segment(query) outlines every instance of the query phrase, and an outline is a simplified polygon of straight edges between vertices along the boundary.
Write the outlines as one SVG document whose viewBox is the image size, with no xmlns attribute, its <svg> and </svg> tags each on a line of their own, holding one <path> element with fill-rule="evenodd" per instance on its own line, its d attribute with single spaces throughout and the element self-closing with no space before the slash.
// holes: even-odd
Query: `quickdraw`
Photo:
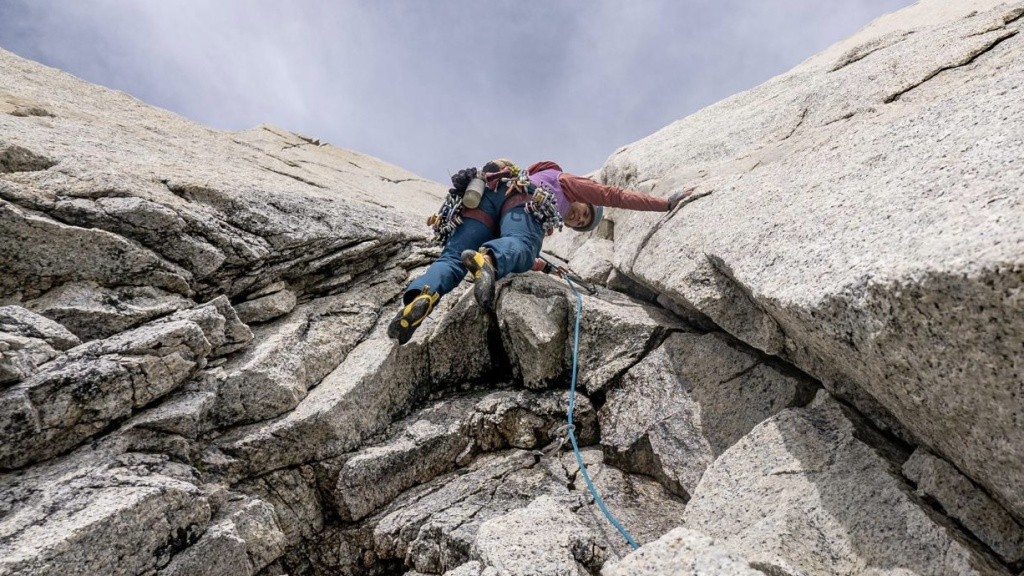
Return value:
<svg viewBox="0 0 1024 576">
<path fill-rule="evenodd" d="M 511 196 L 518 193 L 528 193 L 530 189 L 533 185 L 526 170 L 521 170 L 513 165 L 510 169 L 511 173 L 509 178 L 503 179 L 507 184 L 506 196 Z"/>
<path fill-rule="evenodd" d="M 544 184 L 538 185 L 530 184 L 534 188 L 531 200 L 526 204 L 525 208 L 526 212 L 532 215 L 544 227 L 545 235 L 549 235 L 553 234 L 555 230 L 561 231 L 563 227 L 563 220 L 557 208 L 554 191 Z"/>
<path fill-rule="evenodd" d="M 545 266 L 541 271 L 546 274 L 555 274 L 560 277 L 568 280 L 572 283 L 583 288 L 591 295 L 596 295 L 598 292 L 597 286 L 582 279 L 576 272 L 572 270 L 566 265 L 557 264 L 541 253 L 537 257 L 544 262 Z"/>
<path fill-rule="evenodd" d="M 431 215 L 427 221 L 433 232 L 433 241 L 437 244 L 443 246 L 447 243 L 451 235 L 458 226 L 462 224 L 462 218 L 461 214 L 463 206 L 462 199 L 458 195 L 450 193 L 445 200 L 437 214 Z"/>
</svg>

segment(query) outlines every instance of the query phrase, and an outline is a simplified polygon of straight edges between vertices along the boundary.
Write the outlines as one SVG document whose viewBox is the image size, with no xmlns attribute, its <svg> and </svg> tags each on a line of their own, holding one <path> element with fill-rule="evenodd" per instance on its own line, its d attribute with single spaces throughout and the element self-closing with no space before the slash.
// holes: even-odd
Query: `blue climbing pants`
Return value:
<svg viewBox="0 0 1024 576">
<path fill-rule="evenodd" d="M 504 193 L 487 188 L 479 207 L 499 224 L 500 231 L 497 237 L 488 226 L 478 220 L 467 218 L 453 231 L 439 258 L 430 265 L 424 274 L 411 282 L 404 293 L 404 301 L 407 305 L 428 285 L 429 291 L 443 296 L 455 288 L 466 277 L 467 271 L 460 258 L 461 253 L 466 249 L 478 250 L 483 248 L 490 253 L 495 262 L 498 279 L 508 274 L 524 272 L 530 270 L 541 249 L 544 236 L 543 226 L 520 205 L 501 215 L 501 207 L 505 200 Z"/>
</svg>

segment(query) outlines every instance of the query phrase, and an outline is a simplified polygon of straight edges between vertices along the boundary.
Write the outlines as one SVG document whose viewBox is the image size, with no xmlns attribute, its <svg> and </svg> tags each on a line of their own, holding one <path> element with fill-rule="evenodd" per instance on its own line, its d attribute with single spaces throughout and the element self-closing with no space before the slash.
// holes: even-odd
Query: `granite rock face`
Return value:
<svg viewBox="0 0 1024 576">
<path fill-rule="evenodd" d="M 0 432 L 4 436 L 0 453 L 0 469 L 13 469 L 65 452 L 104 429 L 113 422 L 128 415 L 173 391 L 203 366 L 211 349 L 201 327 L 192 322 L 179 320 L 156 323 L 75 348 L 24 381 L 4 391 L 0 399 Z"/>
<path fill-rule="evenodd" d="M 689 498 L 707 467 L 728 448 L 747 434 L 753 427 L 787 407 L 807 404 L 816 386 L 808 379 L 781 372 L 738 343 L 729 343 L 719 334 L 680 333 L 671 335 L 665 343 L 626 373 L 619 387 L 610 392 L 599 416 L 602 432 L 601 442 L 611 461 L 626 470 L 655 477 L 683 498 Z"/>
<path fill-rule="evenodd" d="M 34 373 L 38 366 L 57 356 L 60 350 L 65 350 L 81 343 L 77 337 L 58 323 L 17 306 L 2 306 L 0 310 L 0 385 L 19 381 Z"/>
<path fill-rule="evenodd" d="M 236 307 L 241 320 L 247 323 L 260 322 L 265 322 L 286 314 L 295 308 L 297 301 L 296 295 L 289 290 L 284 289 L 252 300 L 244 301 Z"/>
<path fill-rule="evenodd" d="M 131 294 L 135 288 L 158 289 L 163 300 L 179 296 L 206 299 L 223 294 L 233 300 L 283 280 L 295 294 L 338 292 L 374 272 L 412 240 L 424 238 L 423 218 L 444 191 L 440 186 L 366 156 L 316 144 L 299 136 L 267 126 L 236 134 L 213 131 L 119 93 L 89 85 L 70 76 L 4 53 L 0 71 L 8 81 L 0 96 L 6 113 L 0 113 L 0 148 L 22 150 L 17 158 L 44 157 L 47 162 L 22 160 L 5 164 L 0 185 L 0 228 L 6 241 L 0 249 L 0 301 L 30 307 L 37 300 L 88 304 L 89 296 L 67 294 L 69 283 L 86 284 L 93 292 Z M 28 104 L 48 111 L 46 116 L 11 115 Z M 130 301 L 121 313 L 129 322 L 141 313 Z M 149 293 L 145 310 L 152 310 L 159 300 Z M 116 306 L 104 314 L 117 315 Z"/>
<path fill-rule="evenodd" d="M 1024 528 L 1017 522 L 988 495 L 948 463 L 918 448 L 903 465 L 902 470 L 905 476 L 917 486 L 916 492 L 919 496 L 935 500 L 947 514 L 959 522 L 976 537 L 987 545 L 1006 563 L 1016 565 L 1024 561 Z"/>
<path fill-rule="evenodd" d="M 615 564 L 609 565 L 601 572 L 602 576 L 759 576 L 766 573 L 752 567 L 744 560 L 715 545 L 714 540 L 706 535 L 683 527 L 674 529 L 663 537 L 631 554 Z"/>
<path fill-rule="evenodd" d="M 1024 229 L 1021 225 L 1024 115 L 1017 93 L 1024 73 L 1022 2 L 926 0 L 874 22 L 858 34 L 760 86 L 709 107 L 615 153 L 601 172 L 604 180 L 665 195 L 686 185 L 711 194 L 682 207 L 669 217 L 639 213 L 616 213 L 614 266 L 635 281 L 655 289 L 666 307 L 720 328 L 763 352 L 785 358 L 909 443 L 925 445 L 986 488 L 1019 519 L 1024 517 L 1024 400 L 1020 370 L 1024 337 Z"/>
<path fill-rule="evenodd" d="M 312 387 L 322 381 L 359 342 L 377 321 L 379 304 L 345 295 L 315 299 L 281 320 L 255 329 L 254 336 L 256 343 L 243 353 L 228 360 L 221 368 L 224 375 L 218 390 L 218 400 L 214 408 L 214 417 L 219 425 L 255 422 L 283 414 L 296 406 Z"/>
<path fill-rule="evenodd" d="M 148 321 L 192 306 L 193 302 L 189 298 L 152 287 L 129 287 L 123 286 L 112 289 L 100 287 L 93 282 L 70 282 L 47 292 L 44 296 L 33 301 L 29 306 L 34 311 L 61 324 L 83 340 L 91 340 L 110 336 L 142 324 Z"/>
<path fill-rule="evenodd" d="M 895 466 L 881 452 L 858 438 L 857 424 L 844 414 L 841 406 L 822 392 L 813 406 L 787 410 L 763 422 L 714 462 L 703 476 L 684 514 L 684 525 L 718 539 L 725 548 L 738 551 L 753 564 L 773 567 L 782 574 L 860 574 L 878 570 L 905 570 L 923 574 L 1008 574 L 1004 567 L 978 551 L 949 524 L 934 516 L 913 497 Z"/>
<path fill-rule="evenodd" d="M 54 464 L 3 476 L 0 481 L 4 504 L 0 533 L 0 574 L 127 574 L 150 573 L 167 564 L 179 552 L 200 539 L 211 517 L 210 500 L 197 485 L 198 480 L 192 468 L 171 462 L 166 457 L 126 454 L 116 458 L 90 453 Z"/>
<path fill-rule="evenodd" d="M 49 319 L 17 306 L 5 306 L 0 308 L 0 328 L 4 333 L 16 336 L 42 340 L 54 349 L 64 351 L 81 343 L 80 339 L 60 324 Z"/>
<path fill-rule="evenodd" d="M 575 295 L 566 283 L 538 274 L 530 274 L 511 279 L 500 293 L 497 308 L 503 342 L 511 357 L 513 369 L 527 387 L 541 387 L 553 380 L 564 380 L 571 371 L 574 325 L 578 303 Z M 584 292 L 580 294 L 580 354 L 578 360 L 578 380 L 580 387 L 590 393 L 603 391 L 672 331 L 686 329 L 685 325 L 660 307 L 650 306 L 621 294 L 607 291 L 593 295 Z"/>
<path fill-rule="evenodd" d="M 667 214 L 615 211 L 591 234 L 555 234 L 544 246 L 586 282 L 579 297 L 559 278 L 529 272 L 500 280 L 495 311 L 480 310 L 467 282 L 441 300 L 406 345 L 385 336 L 407 283 L 437 256 L 422 221 L 438 206 L 446 188 L 372 158 L 265 125 L 238 134 L 212 130 L 0 50 L 0 574 L 294 575 L 747 574 L 1017 574 L 1024 566 L 1024 431 L 1021 176 L 1024 1 L 921 0 L 757 88 L 723 101 L 616 152 L 595 178 L 661 195 L 695 185 L 691 200 Z M 634 552 L 606 512 L 641 546 Z M 581 348 L 572 348 L 578 304 Z"/>
</svg>

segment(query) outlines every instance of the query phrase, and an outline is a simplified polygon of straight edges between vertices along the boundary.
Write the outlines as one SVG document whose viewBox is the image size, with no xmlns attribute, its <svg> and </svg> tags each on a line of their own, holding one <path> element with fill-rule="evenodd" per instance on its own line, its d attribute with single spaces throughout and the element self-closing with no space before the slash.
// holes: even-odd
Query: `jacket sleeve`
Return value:
<svg viewBox="0 0 1024 576">
<path fill-rule="evenodd" d="M 646 194 L 609 185 L 602 184 L 590 179 L 566 173 L 562 173 L 559 177 L 559 183 L 568 200 L 582 202 L 608 207 L 613 207 L 644 211 L 669 211 L 669 205 L 667 200 Z"/>
</svg>

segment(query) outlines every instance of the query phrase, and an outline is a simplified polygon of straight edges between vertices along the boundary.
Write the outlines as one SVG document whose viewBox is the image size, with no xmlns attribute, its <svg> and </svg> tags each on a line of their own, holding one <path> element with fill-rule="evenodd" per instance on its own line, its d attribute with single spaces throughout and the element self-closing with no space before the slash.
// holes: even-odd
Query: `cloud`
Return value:
<svg viewBox="0 0 1024 576">
<path fill-rule="evenodd" d="M 850 0 L 838 3 L 798 0 L 753 3 L 736 0 L 694 0 L 670 2 L 608 0 L 419 2 L 391 0 L 333 2 L 250 0 L 140 2 L 133 0 L 6 0 L 0 10 L 0 46 L 220 129 L 239 130 L 266 122 L 382 158 L 435 180 L 446 181 L 448 172 L 502 155 L 527 163 L 551 157 L 577 173 L 596 169 L 615 150 L 709 104 L 764 81 L 851 34 L 878 15 L 910 4 L 912 0 Z"/>
</svg>

